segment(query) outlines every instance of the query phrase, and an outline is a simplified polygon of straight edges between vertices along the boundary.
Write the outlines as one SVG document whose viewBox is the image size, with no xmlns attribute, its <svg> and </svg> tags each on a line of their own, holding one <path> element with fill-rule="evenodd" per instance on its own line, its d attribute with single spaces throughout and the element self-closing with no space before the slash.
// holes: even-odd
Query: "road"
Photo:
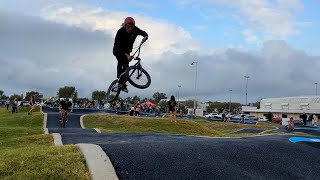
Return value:
<svg viewBox="0 0 320 180">
<path fill-rule="evenodd" d="M 147 179 L 202 179 L 300 179 L 320 179 L 320 171 L 316 170 L 320 165 L 320 148 L 318 144 L 302 142 L 298 143 L 293 143 L 289 141 L 290 135 L 275 135 L 254 137 L 238 138 L 209 138 L 168 134 L 144 133 L 98 133 L 93 129 L 81 129 L 79 121 L 80 116 L 95 111 L 77 112 L 69 114 L 67 126 L 63 129 L 59 128 L 59 124 L 58 120 L 59 114 L 49 109 L 45 109 L 44 112 L 48 113 L 47 126 L 50 133 L 60 133 L 64 144 L 90 143 L 99 145 L 109 157 L 115 169 L 117 176 L 121 179 L 136 179 L 140 180 Z"/>
</svg>

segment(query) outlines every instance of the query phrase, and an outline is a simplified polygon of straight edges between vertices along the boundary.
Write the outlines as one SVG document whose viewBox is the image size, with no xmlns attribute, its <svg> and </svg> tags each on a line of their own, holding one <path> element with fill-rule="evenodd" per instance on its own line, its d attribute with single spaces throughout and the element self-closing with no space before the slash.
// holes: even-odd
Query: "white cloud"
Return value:
<svg viewBox="0 0 320 180">
<path fill-rule="evenodd" d="M 228 12 L 233 12 L 231 15 L 244 29 L 252 31 L 250 34 L 246 34 L 245 39 L 249 42 L 258 42 L 275 39 L 285 39 L 291 36 L 296 35 L 300 33 L 301 28 L 311 26 L 313 22 L 301 22 L 296 19 L 296 14 L 304 8 L 302 3 L 298 0 L 278 0 L 274 1 L 268 0 L 261 0 L 257 1 L 253 0 L 248 1 L 248 0 L 233 1 L 221 0 L 212 0 L 209 2 L 215 3 L 219 3 L 231 8 Z M 252 40 L 257 39 L 259 40 Z"/>
<path fill-rule="evenodd" d="M 148 89 L 142 90 L 129 86 L 129 96 L 139 95 L 150 98 L 154 92 L 165 92 L 168 96 L 177 94 L 178 85 L 182 85 L 180 92 L 180 98 L 192 98 L 194 94 L 195 67 L 189 64 L 193 61 L 198 60 L 198 71 L 197 96 L 203 101 L 223 101 L 229 99 L 229 89 L 232 89 L 232 100 L 243 102 L 245 97 L 244 91 L 245 83 L 244 75 L 249 75 L 248 96 L 249 103 L 264 97 L 275 97 L 313 94 L 314 90 L 312 86 L 316 79 L 317 70 L 320 66 L 320 57 L 312 57 L 301 51 L 293 49 L 284 41 L 271 41 L 265 42 L 260 52 L 253 52 L 241 47 L 234 47 L 205 50 L 193 40 L 190 34 L 180 27 L 170 23 L 138 15 L 134 15 L 139 26 L 150 34 L 150 39 L 142 49 L 143 67 L 151 74 L 152 82 Z M 67 85 L 72 85 L 76 87 L 80 96 L 90 97 L 93 90 L 105 90 L 111 81 L 115 79 L 116 73 L 116 60 L 112 54 L 112 49 L 114 36 L 122 21 L 129 14 L 122 12 L 114 12 L 97 8 L 79 8 L 72 6 L 55 5 L 42 11 L 41 18 L 12 14 L 0 11 L 0 24 L 4 25 L 0 30 L 0 65 L 0 81 L 5 94 L 21 93 L 21 91 L 36 90 L 50 96 L 55 95 L 59 87 Z M 254 32 L 249 28 L 243 32 L 246 36 L 254 37 Z"/>
<path fill-rule="evenodd" d="M 167 51 L 174 51 L 178 53 L 182 53 L 188 50 L 194 50 L 199 49 L 198 44 L 192 41 L 191 35 L 186 31 L 182 28 L 170 23 L 159 20 L 154 19 L 136 14 L 129 14 L 125 12 L 115 12 L 108 10 L 103 10 L 100 8 L 81 7 L 73 8 L 65 6 L 60 5 L 56 6 L 50 6 L 42 10 L 41 17 L 46 20 L 81 28 L 92 31 L 102 31 L 113 36 L 115 36 L 116 33 L 126 16 L 131 16 L 135 18 L 137 26 L 146 31 L 149 35 L 149 40 L 147 44 L 147 49 L 148 55 L 155 54 L 160 54 Z M 136 45 L 141 39 L 141 38 L 136 41 Z"/>
</svg>

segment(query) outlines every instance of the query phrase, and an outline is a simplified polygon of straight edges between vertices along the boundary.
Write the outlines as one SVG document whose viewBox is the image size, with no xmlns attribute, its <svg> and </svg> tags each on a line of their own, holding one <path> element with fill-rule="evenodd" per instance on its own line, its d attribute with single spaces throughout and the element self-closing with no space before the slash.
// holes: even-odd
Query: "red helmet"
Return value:
<svg viewBox="0 0 320 180">
<path fill-rule="evenodd" d="M 127 17 L 124 22 L 125 25 L 129 24 L 130 25 L 135 25 L 135 20 L 131 17 Z"/>
</svg>

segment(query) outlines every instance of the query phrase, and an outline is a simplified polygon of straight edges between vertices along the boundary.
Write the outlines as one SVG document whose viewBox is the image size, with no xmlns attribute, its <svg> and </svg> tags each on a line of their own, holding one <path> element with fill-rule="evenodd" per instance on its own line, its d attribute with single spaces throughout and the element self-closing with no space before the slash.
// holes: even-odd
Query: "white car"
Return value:
<svg viewBox="0 0 320 180">
<path fill-rule="evenodd" d="M 260 118 L 259 117 L 258 121 L 270 121 L 264 116 Z"/>
<path fill-rule="evenodd" d="M 216 113 L 210 113 L 204 116 L 207 118 L 214 118 L 212 117 L 219 115 Z"/>
</svg>

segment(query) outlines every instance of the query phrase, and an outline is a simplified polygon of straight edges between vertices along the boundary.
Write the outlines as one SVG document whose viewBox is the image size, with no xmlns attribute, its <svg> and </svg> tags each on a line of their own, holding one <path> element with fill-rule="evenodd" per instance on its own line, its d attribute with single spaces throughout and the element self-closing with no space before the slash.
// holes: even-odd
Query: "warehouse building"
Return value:
<svg viewBox="0 0 320 180">
<path fill-rule="evenodd" d="M 320 96 L 299 96 L 295 97 L 291 97 L 275 98 L 262 99 L 260 102 L 260 110 L 255 107 L 244 106 L 242 107 L 242 111 L 251 115 L 256 115 L 254 116 L 261 117 L 266 116 L 268 112 L 272 113 L 274 117 L 280 117 L 285 121 L 292 117 L 296 120 L 297 120 L 301 119 L 301 115 L 305 112 L 308 116 L 311 114 L 315 114 L 320 120 Z"/>
</svg>

